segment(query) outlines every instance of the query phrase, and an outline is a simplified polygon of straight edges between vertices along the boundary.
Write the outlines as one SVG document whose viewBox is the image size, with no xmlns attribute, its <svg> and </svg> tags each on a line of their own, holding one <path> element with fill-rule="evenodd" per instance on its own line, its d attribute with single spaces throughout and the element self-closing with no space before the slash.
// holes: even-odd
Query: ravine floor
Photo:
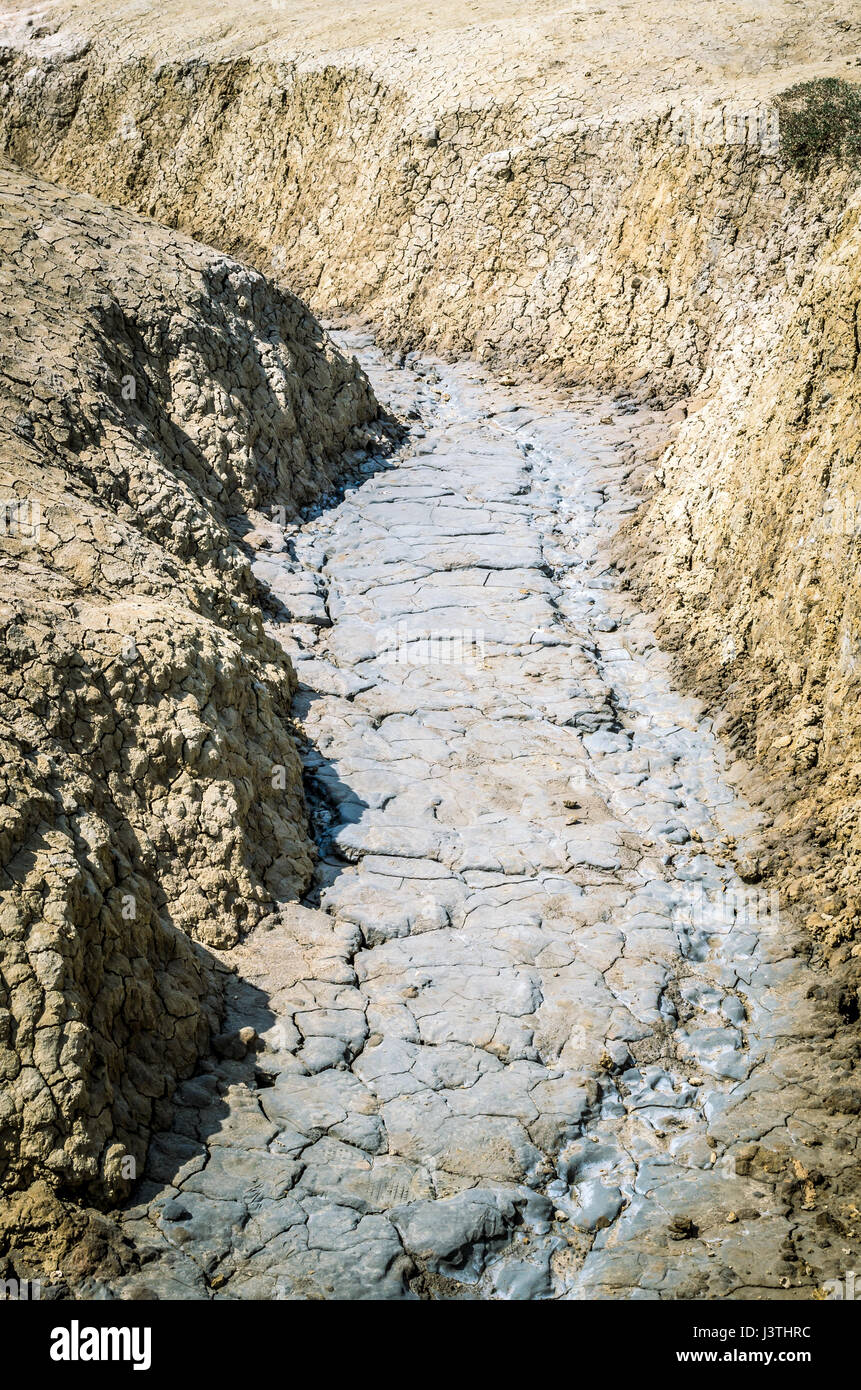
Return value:
<svg viewBox="0 0 861 1390">
<path fill-rule="evenodd" d="M 668 661 L 607 560 L 607 544 L 632 501 L 624 486 L 631 455 L 593 407 L 544 392 L 511 389 L 471 366 L 387 361 L 367 336 L 345 335 L 383 398 L 412 414 L 412 436 L 396 457 L 364 463 L 361 479 L 297 529 L 256 522 L 257 575 L 272 591 L 271 626 L 294 657 L 321 863 L 314 906 L 287 905 L 236 952 L 228 1028 L 256 1030 L 249 1056 L 214 1060 L 182 1088 L 175 1128 L 152 1143 L 147 1173 L 124 1225 L 147 1259 L 141 1274 L 84 1296 L 191 1298 L 801 1298 L 853 1265 L 855 1234 L 822 1215 L 821 1195 L 854 1158 L 849 1119 L 824 1103 L 842 1075 L 835 1020 L 815 998 L 817 977 L 773 892 L 735 877 L 726 850 L 756 835 L 756 817 L 734 791 L 725 752 L 699 706 L 672 689 Z"/>
</svg>

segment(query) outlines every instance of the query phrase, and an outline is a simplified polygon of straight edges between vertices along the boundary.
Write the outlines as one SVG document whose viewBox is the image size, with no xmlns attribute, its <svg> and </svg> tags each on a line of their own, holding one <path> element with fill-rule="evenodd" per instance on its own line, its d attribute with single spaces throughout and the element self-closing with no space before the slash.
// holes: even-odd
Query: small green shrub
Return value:
<svg viewBox="0 0 861 1390">
<path fill-rule="evenodd" d="M 781 151 L 792 164 L 806 174 L 813 174 L 824 160 L 847 162 L 861 162 L 861 87 L 833 77 L 825 77 L 798 84 L 779 94 L 776 99 L 779 121 L 779 139 Z"/>
</svg>

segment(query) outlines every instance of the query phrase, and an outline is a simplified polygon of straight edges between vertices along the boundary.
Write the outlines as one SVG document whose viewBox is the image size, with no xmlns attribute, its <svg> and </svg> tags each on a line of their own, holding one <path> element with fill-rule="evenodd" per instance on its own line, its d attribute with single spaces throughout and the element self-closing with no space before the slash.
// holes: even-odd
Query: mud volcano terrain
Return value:
<svg viewBox="0 0 861 1390">
<path fill-rule="evenodd" d="M 854 96 L 861 70 L 861 21 L 849 3 L 680 4 L 662 29 L 642 3 L 433 6 L 407 15 L 394 0 L 371 11 L 249 3 L 235 19 L 214 4 L 100 2 L 7 10 L 0 47 L 0 538 L 3 822 L 0 915 L 0 1257 L 5 1278 L 39 1278 L 52 1298 L 333 1299 L 825 1298 L 859 1257 L 859 975 L 859 400 L 861 167 L 848 136 L 805 162 L 786 145 L 787 88 Z"/>
</svg>

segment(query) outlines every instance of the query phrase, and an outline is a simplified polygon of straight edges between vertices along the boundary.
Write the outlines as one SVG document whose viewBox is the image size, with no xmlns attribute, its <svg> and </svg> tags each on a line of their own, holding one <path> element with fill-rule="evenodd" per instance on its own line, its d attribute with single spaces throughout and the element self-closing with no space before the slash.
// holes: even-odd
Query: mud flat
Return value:
<svg viewBox="0 0 861 1390">
<path fill-rule="evenodd" d="M 729 840 L 756 852 L 760 818 L 745 802 L 703 707 L 674 690 L 666 657 L 608 560 L 608 544 L 630 506 L 631 440 L 607 439 L 602 400 L 502 387 L 488 374 L 416 358 L 396 368 L 363 336 L 340 340 L 358 353 L 379 397 L 413 420 L 412 440 L 301 525 L 280 528 L 258 517 L 254 571 L 272 594 L 268 632 L 287 649 L 300 679 L 296 707 L 321 854 L 314 893 L 261 923 L 229 957 L 236 969 L 222 1058 L 180 1089 L 177 1125 L 153 1140 L 145 1181 L 122 1227 L 144 1258 L 142 1272 L 116 1284 L 83 1286 L 84 1295 L 256 1298 L 809 1298 L 854 1252 L 855 1127 L 844 1094 L 857 1049 L 821 996 L 828 991 L 772 891 L 742 883 L 726 860 Z M 633 411 L 626 430 L 648 428 Z"/>
</svg>

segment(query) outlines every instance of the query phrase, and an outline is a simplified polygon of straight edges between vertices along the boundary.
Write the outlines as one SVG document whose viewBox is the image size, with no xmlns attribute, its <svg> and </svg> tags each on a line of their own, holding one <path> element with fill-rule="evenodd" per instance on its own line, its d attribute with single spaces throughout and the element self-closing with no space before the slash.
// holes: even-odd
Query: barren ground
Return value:
<svg viewBox="0 0 861 1390">
<path fill-rule="evenodd" d="M 857 169 L 833 163 L 806 180 L 780 155 L 772 97 L 800 79 L 861 76 L 861 17 L 851 3 L 669 4 L 508 4 L 189 4 L 11 5 L 0 18 L 0 128 L 5 296 L 2 308 L 3 589 L 6 772 L 0 1023 L 4 1092 L 2 1257 L 17 1274 L 60 1268 L 56 1297 L 815 1297 L 857 1259 L 858 980 L 861 915 L 861 471 L 858 464 L 861 202 Z M 327 336 L 297 297 L 347 330 Z"/>
</svg>

